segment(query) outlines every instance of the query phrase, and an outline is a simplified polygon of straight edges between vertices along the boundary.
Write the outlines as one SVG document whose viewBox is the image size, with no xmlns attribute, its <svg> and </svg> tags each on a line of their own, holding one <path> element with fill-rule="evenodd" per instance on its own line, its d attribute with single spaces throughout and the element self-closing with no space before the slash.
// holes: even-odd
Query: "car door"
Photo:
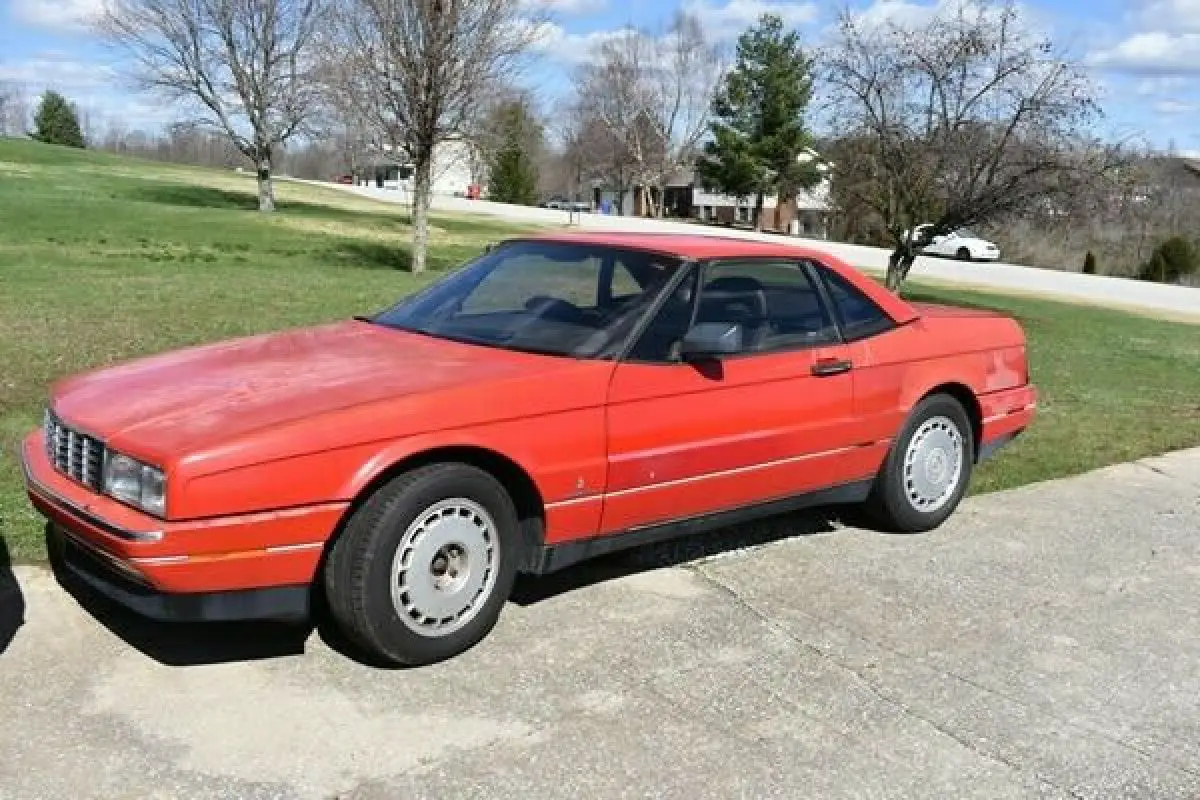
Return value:
<svg viewBox="0 0 1200 800">
<path fill-rule="evenodd" d="M 614 371 L 607 401 L 608 476 L 600 529 L 614 532 L 786 498 L 852 481 L 866 473 L 852 411 L 852 382 L 847 352 L 809 264 L 789 259 L 736 259 L 696 265 Z M 735 323 L 742 327 L 743 347 L 738 353 L 716 360 L 690 363 L 679 359 L 678 346 L 690 324 Z"/>
</svg>

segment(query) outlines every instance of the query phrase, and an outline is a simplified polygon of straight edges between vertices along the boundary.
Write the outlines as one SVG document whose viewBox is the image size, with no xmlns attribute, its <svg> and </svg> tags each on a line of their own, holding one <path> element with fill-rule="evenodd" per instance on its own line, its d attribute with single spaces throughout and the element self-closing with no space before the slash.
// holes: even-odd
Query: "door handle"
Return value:
<svg viewBox="0 0 1200 800">
<path fill-rule="evenodd" d="M 848 360 L 842 359 L 829 358 L 819 360 L 811 367 L 811 372 L 814 376 L 823 377 L 831 376 L 845 373 L 852 369 L 852 362 Z"/>
</svg>

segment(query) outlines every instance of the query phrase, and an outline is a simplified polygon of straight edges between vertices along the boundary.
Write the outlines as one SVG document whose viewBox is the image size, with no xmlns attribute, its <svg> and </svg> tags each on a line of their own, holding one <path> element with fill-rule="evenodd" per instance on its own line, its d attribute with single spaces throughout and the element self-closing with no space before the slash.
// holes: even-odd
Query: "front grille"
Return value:
<svg viewBox="0 0 1200 800">
<path fill-rule="evenodd" d="M 57 471 L 97 491 L 101 491 L 103 483 L 103 462 L 105 447 L 104 443 L 96 438 L 80 432 L 64 424 L 52 414 L 48 413 L 45 420 L 45 438 L 47 455 Z"/>
</svg>

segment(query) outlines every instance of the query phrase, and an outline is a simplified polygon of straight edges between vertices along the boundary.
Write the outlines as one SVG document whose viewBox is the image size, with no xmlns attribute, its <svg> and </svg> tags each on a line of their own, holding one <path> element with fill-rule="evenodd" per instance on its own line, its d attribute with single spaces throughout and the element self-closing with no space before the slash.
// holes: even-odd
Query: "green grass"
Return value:
<svg viewBox="0 0 1200 800">
<path fill-rule="evenodd" d="M 14 450 L 22 434 L 38 424 L 47 386 L 60 376 L 138 355 L 231 336 L 331 320 L 379 309 L 419 286 L 422 279 L 407 273 L 409 220 L 396 210 L 333 190 L 295 184 L 279 185 L 280 211 L 271 217 L 254 213 L 254 182 L 237 174 L 137 161 L 0 139 L 0 533 L 18 562 L 42 559 L 41 524 L 24 496 Z M 925 287 L 916 282 L 910 296 L 998 308 L 1018 316 L 1029 334 L 1034 377 L 1043 394 L 1035 427 L 977 474 L 973 492 L 1005 488 L 1200 443 L 1200 331 L 1193 326 L 1075 305 Z M 477 219 L 436 216 L 430 261 L 436 270 L 450 267 L 479 252 L 484 243 L 519 229 Z"/>
</svg>

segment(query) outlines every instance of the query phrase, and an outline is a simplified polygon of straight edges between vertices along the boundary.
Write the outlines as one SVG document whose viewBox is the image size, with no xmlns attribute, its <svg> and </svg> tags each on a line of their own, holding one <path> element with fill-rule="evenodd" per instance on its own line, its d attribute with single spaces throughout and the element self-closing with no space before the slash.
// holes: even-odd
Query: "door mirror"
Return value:
<svg viewBox="0 0 1200 800">
<path fill-rule="evenodd" d="M 681 344 L 680 353 L 682 359 L 686 361 L 716 359 L 741 352 L 743 345 L 743 335 L 742 328 L 739 324 L 714 322 L 697 324 L 688 331 Z"/>
</svg>

